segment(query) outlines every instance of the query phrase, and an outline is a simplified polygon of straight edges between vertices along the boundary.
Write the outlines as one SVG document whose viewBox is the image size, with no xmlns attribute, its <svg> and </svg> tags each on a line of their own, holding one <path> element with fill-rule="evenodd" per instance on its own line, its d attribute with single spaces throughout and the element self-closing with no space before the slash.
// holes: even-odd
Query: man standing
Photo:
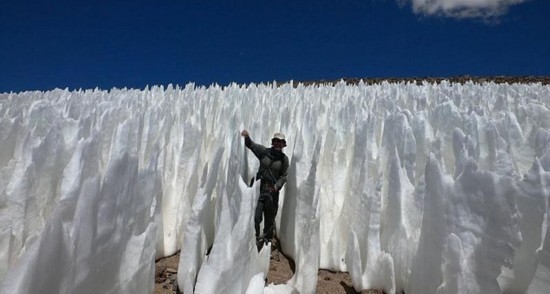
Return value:
<svg viewBox="0 0 550 294">
<path fill-rule="evenodd" d="M 250 149 L 259 160 L 260 164 L 255 180 L 261 180 L 260 187 L 260 194 L 254 216 L 256 240 L 259 249 L 263 242 L 268 243 L 272 241 L 275 228 L 275 217 L 278 210 L 279 192 L 287 180 L 287 172 L 289 165 L 289 161 L 287 156 L 281 151 L 286 145 L 285 136 L 281 133 L 275 133 L 272 139 L 272 146 L 268 148 L 252 141 L 247 130 L 243 130 L 241 134 L 244 138 L 246 147 Z M 264 235 L 260 237 L 260 224 L 262 221 L 262 213 L 265 219 L 264 226 Z"/>
</svg>

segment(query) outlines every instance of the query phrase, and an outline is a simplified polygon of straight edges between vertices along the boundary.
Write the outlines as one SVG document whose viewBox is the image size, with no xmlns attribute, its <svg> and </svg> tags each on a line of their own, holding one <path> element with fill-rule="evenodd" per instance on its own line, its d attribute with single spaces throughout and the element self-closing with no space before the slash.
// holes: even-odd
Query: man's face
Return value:
<svg viewBox="0 0 550 294">
<path fill-rule="evenodd" d="M 286 146 L 286 142 L 283 140 L 276 139 L 272 139 L 272 147 L 275 149 L 280 151 Z"/>
</svg>

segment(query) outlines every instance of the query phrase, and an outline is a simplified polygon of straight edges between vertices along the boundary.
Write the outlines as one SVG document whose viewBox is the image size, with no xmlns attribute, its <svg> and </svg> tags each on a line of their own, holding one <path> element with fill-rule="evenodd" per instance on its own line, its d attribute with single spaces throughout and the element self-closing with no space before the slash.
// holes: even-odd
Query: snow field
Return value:
<svg viewBox="0 0 550 294">
<path fill-rule="evenodd" d="M 153 87 L 142 90 L 127 89 L 72 91 L 63 90 L 0 94 L 0 281 L 3 293 L 107 293 L 151 293 L 154 285 L 154 259 L 181 251 L 177 282 L 185 293 L 260 293 L 315 293 L 318 268 L 350 272 L 356 290 L 374 288 L 412 293 L 546 293 L 550 287 L 550 246 L 548 197 L 550 192 L 550 87 L 537 84 L 443 84 L 411 83 L 367 85 L 256 85 Z M 285 285 L 262 285 L 269 265 L 269 246 L 257 252 L 254 241 L 253 214 L 259 189 L 246 187 L 258 164 L 252 153 L 246 151 L 239 131 L 246 128 L 257 143 L 268 144 L 273 133 L 281 130 L 288 137 L 289 178 L 281 196 L 277 225 L 284 252 L 296 260 L 296 275 Z"/>
</svg>

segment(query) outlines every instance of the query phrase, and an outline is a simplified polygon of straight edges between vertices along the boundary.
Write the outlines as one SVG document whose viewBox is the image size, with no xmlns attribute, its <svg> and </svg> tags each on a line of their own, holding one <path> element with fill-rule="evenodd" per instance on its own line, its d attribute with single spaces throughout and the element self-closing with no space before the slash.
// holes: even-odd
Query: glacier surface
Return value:
<svg viewBox="0 0 550 294">
<path fill-rule="evenodd" d="M 392 83 L 345 85 L 259 84 L 200 87 L 190 84 L 182 87 L 153 87 L 142 90 L 127 89 L 0 93 L 0 290 L 5 293 L 152 293 L 154 286 L 154 259 L 180 252 L 178 285 L 186 293 L 315 293 L 319 268 L 349 272 L 356 291 L 376 288 L 395 293 L 550 293 L 550 86 L 538 84 L 450 83 L 445 81 L 439 84 Z M 266 144 L 274 132 L 281 131 L 288 137 L 289 177 L 281 195 L 277 226 L 283 252 L 296 261 L 295 275 L 284 285 L 263 285 L 270 258 L 269 245 L 257 252 L 254 239 L 253 216 L 259 186 L 246 186 L 259 164 L 246 148 L 239 132 L 246 127 L 256 142 Z"/>
</svg>

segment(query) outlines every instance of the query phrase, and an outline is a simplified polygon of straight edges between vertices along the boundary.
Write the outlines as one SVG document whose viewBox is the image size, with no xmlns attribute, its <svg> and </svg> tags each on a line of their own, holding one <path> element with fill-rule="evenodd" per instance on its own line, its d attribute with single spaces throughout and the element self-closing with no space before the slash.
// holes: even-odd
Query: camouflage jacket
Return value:
<svg viewBox="0 0 550 294">
<path fill-rule="evenodd" d="M 270 187 L 275 187 L 279 191 L 286 182 L 288 176 L 287 172 L 289 165 L 289 159 L 283 152 L 255 143 L 249 137 L 245 137 L 245 146 L 250 149 L 259 160 L 260 164 L 256 178 L 257 179 L 261 179 L 260 192 L 263 193 L 270 192 Z"/>
</svg>

